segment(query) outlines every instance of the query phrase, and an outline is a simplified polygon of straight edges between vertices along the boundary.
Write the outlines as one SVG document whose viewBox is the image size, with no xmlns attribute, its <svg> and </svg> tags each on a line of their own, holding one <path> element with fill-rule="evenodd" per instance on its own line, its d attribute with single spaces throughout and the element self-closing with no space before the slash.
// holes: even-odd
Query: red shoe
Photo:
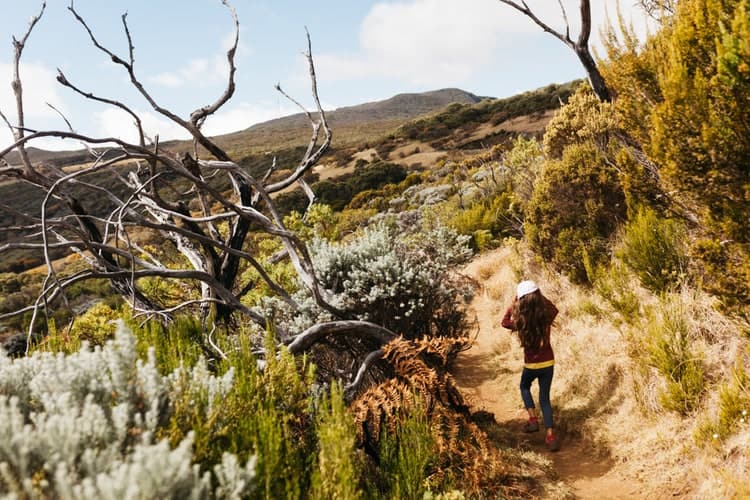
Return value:
<svg viewBox="0 0 750 500">
<path fill-rule="evenodd" d="M 559 450 L 560 448 L 559 442 L 555 435 L 547 435 L 545 439 L 545 442 L 549 450 L 550 451 L 555 452 Z"/>
<path fill-rule="evenodd" d="M 529 421 L 525 424 L 523 428 L 523 432 L 527 433 L 531 433 L 539 431 L 539 423 L 537 419 L 529 419 Z"/>
</svg>

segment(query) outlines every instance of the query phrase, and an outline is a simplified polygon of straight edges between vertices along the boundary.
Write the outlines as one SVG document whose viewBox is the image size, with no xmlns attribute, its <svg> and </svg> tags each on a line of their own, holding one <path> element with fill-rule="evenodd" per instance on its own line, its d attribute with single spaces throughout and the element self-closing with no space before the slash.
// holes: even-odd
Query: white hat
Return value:
<svg viewBox="0 0 750 500">
<path fill-rule="evenodd" d="M 539 289 L 535 282 L 530 280 L 520 282 L 517 286 L 517 294 L 516 294 L 519 299 L 525 295 L 535 292 Z"/>
</svg>

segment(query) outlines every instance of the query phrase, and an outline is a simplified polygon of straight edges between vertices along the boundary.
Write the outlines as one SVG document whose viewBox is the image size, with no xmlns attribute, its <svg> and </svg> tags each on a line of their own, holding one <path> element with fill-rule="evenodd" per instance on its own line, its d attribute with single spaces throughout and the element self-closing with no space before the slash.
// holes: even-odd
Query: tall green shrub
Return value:
<svg viewBox="0 0 750 500">
<path fill-rule="evenodd" d="M 691 239 L 692 252 L 702 266 L 702 286 L 719 297 L 732 310 L 747 313 L 750 295 L 750 228 L 747 215 L 750 210 L 748 187 L 750 183 L 750 115 L 747 111 L 750 107 L 750 2 L 743 0 L 682 0 L 676 3 L 676 13 L 642 46 L 631 35 L 618 45 L 611 36 L 608 48 L 609 63 L 604 66 L 605 76 L 619 97 L 615 101 L 620 127 L 642 147 L 642 177 L 658 178 L 659 187 L 671 209 L 684 212 L 699 223 L 700 234 Z"/>
<path fill-rule="evenodd" d="M 430 426 L 423 409 L 417 405 L 414 409 L 404 416 L 402 420 L 397 423 L 395 433 L 383 432 L 381 441 L 380 458 L 380 466 L 385 478 L 389 494 L 389 498 L 414 500 L 421 499 L 428 488 L 426 480 L 430 464 L 437 459 L 434 440 Z"/>
<path fill-rule="evenodd" d="M 309 489 L 311 473 L 310 465 L 315 443 L 312 421 L 312 402 L 310 394 L 314 374 L 313 367 L 304 361 L 300 362 L 284 350 L 277 356 L 269 356 L 261 370 L 251 351 L 250 344 L 242 339 L 218 368 L 219 374 L 231 375 L 233 382 L 231 390 L 221 396 L 193 388 L 188 378 L 176 379 L 177 392 L 169 425 L 163 430 L 174 443 L 188 434 L 195 435 L 195 459 L 206 466 L 217 463 L 225 452 L 231 452 L 242 458 L 255 455 L 256 486 L 252 498 L 299 498 Z M 273 352 L 274 346 L 269 336 L 266 348 Z"/>
<path fill-rule="evenodd" d="M 627 223 L 622 234 L 621 242 L 616 254 L 638 277 L 642 285 L 653 292 L 660 293 L 678 285 L 685 279 L 687 273 L 688 259 L 686 245 L 686 232 L 684 225 L 675 220 L 661 218 L 651 209 L 641 208 L 633 219 Z"/>
<path fill-rule="evenodd" d="M 626 211 L 624 193 L 614 170 L 607 162 L 592 142 L 567 145 L 562 154 L 562 159 L 548 161 L 536 185 L 533 197 L 529 202 L 525 223 L 526 234 L 533 249 L 576 282 L 585 283 L 589 281 L 586 269 L 586 262 L 596 267 L 609 262 L 609 240 L 624 218 Z"/>
<path fill-rule="evenodd" d="M 343 398 L 343 391 L 340 384 L 335 383 L 331 385 L 330 396 L 322 398 L 317 417 L 316 432 L 318 444 L 318 449 L 315 466 L 313 472 L 311 497 L 318 499 L 341 499 L 354 500 L 364 496 L 359 487 L 360 474 L 355 445 L 356 441 L 356 432 L 352 416 L 348 413 Z"/>
<path fill-rule="evenodd" d="M 717 439 L 724 440 L 738 430 L 741 425 L 750 421 L 750 378 L 743 364 L 739 364 L 732 370 L 730 380 L 721 386 L 719 392 L 718 407 L 715 417 L 705 422 L 696 429 L 695 438 L 700 443 L 709 443 Z M 739 361 L 746 362 L 746 358 Z"/>
<path fill-rule="evenodd" d="M 694 346 L 695 339 L 691 332 L 686 318 L 689 313 L 677 295 L 667 295 L 660 300 L 659 306 L 648 314 L 643 340 L 647 363 L 658 371 L 666 383 L 660 394 L 660 402 L 665 409 L 676 411 L 683 414 L 689 414 L 697 407 L 705 390 L 704 363 L 702 355 Z"/>
</svg>

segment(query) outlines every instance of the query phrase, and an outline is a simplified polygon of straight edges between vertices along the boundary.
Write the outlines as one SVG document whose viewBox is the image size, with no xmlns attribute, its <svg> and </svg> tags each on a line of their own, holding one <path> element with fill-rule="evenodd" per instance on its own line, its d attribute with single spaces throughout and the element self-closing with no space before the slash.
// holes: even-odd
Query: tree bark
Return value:
<svg viewBox="0 0 750 500">
<path fill-rule="evenodd" d="M 592 26 L 590 0 L 580 0 L 579 9 L 581 20 L 581 30 L 576 41 L 570 37 L 570 28 L 565 10 L 561 2 L 559 2 L 566 25 L 565 33 L 559 32 L 540 19 L 528 6 L 524 0 L 519 3 L 514 0 L 498 0 L 501 2 L 517 10 L 530 19 L 544 31 L 552 35 L 573 50 L 581 63 L 587 75 L 588 80 L 596 96 L 603 102 L 611 102 L 611 94 L 590 51 L 589 42 Z"/>
</svg>

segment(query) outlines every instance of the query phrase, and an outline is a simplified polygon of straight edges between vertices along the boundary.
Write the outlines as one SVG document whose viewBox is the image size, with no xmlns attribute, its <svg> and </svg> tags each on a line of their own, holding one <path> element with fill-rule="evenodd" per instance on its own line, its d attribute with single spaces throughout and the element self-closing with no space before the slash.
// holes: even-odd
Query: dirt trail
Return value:
<svg viewBox="0 0 750 500">
<path fill-rule="evenodd" d="M 525 434 L 520 430 L 527 416 L 523 406 L 518 388 L 522 366 L 522 352 L 515 339 L 500 325 L 501 315 L 512 291 L 515 280 L 509 266 L 495 269 L 490 276 L 481 257 L 466 268 L 465 272 L 483 284 L 482 290 L 471 303 L 472 313 L 476 315 L 479 330 L 475 345 L 467 351 L 459 355 L 453 372 L 456 380 L 475 411 L 484 410 L 493 413 L 498 424 L 509 431 L 516 441 L 516 446 L 543 454 L 551 460 L 559 480 L 569 486 L 578 499 L 596 499 L 642 498 L 643 493 L 638 491 L 638 485 L 630 484 L 617 475 L 612 460 L 594 452 L 590 442 L 583 437 L 557 432 L 561 443 L 561 450 L 553 454 L 546 449 L 543 430 L 533 434 Z M 561 403 L 554 398 L 555 381 L 553 381 L 553 406 L 558 417 L 557 406 Z M 537 384 L 533 383 L 532 392 L 537 402 Z"/>
</svg>

